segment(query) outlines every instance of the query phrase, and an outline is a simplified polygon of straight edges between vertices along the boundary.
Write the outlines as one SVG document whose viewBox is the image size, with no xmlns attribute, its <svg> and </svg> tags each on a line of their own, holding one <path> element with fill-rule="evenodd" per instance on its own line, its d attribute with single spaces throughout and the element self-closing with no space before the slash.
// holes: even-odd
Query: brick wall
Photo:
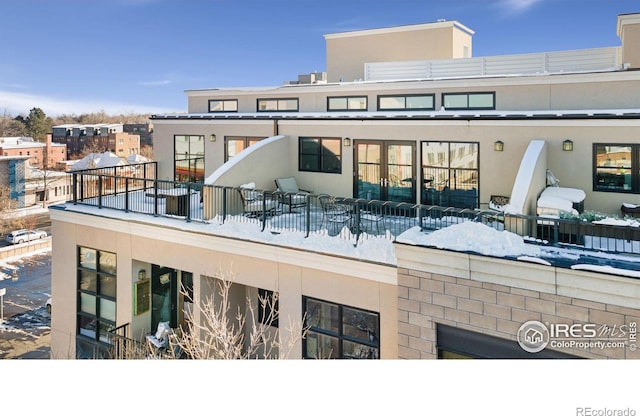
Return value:
<svg viewBox="0 0 640 416">
<path fill-rule="evenodd" d="M 640 309 L 623 306 L 512 286 L 476 280 L 467 276 L 462 277 L 424 271 L 430 265 L 425 262 L 420 270 L 408 268 L 398 268 L 398 313 L 399 359 L 437 359 L 436 324 L 440 323 L 517 342 L 516 338 L 519 327 L 526 321 L 535 320 L 545 323 L 557 323 L 568 324 L 581 323 L 604 324 L 610 326 L 628 324 L 633 321 L 640 323 Z M 627 348 L 583 349 L 555 348 L 559 351 L 586 358 L 640 358 L 640 352 Z M 589 279 L 584 280 L 588 285 Z"/>
</svg>

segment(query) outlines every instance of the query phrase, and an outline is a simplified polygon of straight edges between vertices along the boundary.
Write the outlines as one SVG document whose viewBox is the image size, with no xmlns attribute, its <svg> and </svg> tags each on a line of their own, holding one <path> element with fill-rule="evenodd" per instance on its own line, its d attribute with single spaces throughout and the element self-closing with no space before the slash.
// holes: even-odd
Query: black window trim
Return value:
<svg viewBox="0 0 640 416">
<path fill-rule="evenodd" d="M 116 256 L 116 253 L 108 250 L 103 250 L 85 246 L 78 245 L 76 248 L 76 283 L 77 287 L 76 310 L 76 337 L 84 338 L 98 344 L 104 344 L 100 337 L 100 330 L 96 328 L 95 338 L 88 337 L 80 332 L 80 320 L 81 316 L 93 318 L 97 321 L 106 323 L 116 327 L 116 322 L 105 318 L 101 315 L 100 306 L 100 299 L 105 299 L 113 302 L 117 304 L 117 298 L 112 296 L 101 294 L 100 287 L 100 276 L 102 275 L 114 278 L 117 286 L 117 275 L 102 271 L 100 264 L 100 256 L 103 251 Z M 96 266 L 95 270 L 80 266 L 81 249 L 83 248 L 95 251 L 96 255 Z M 82 292 L 92 296 L 96 299 L 96 308 L 95 315 L 80 311 L 81 297 Z M 79 283 L 83 271 L 95 274 L 96 282 L 96 291 L 86 290 L 80 288 Z"/>
<path fill-rule="evenodd" d="M 386 94 L 377 96 L 377 110 L 380 111 L 426 111 L 435 110 L 435 93 L 421 94 L 417 93 L 415 94 Z M 408 109 L 406 106 L 406 97 L 431 97 L 433 104 L 431 108 L 412 108 Z M 405 103 L 404 108 L 394 108 L 384 109 L 380 107 L 380 98 L 391 98 L 393 97 L 401 97 L 405 99 Z"/>
<path fill-rule="evenodd" d="M 242 139 L 244 143 L 243 150 L 249 147 L 249 141 L 256 138 L 258 142 L 267 138 L 263 136 L 225 136 L 223 141 L 224 143 L 224 160 L 225 164 L 229 159 L 228 148 L 228 142 L 230 139 L 234 140 L 238 140 Z"/>
<path fill-rule="evenodd" d="M 446 110 L 496 110 L 496 95 L 495 91 L 474 91 L 472 92 L 443 92 L 441 95 L 441 100 L 442 106 L 444 106 Z M 492 95 L 493 100 L 493 105 L 489 107 L 473 107 L 469 106 L 469 96 L 473 95 Z M 467 107 L 445 107 L 445 97 L 450 95 L 463 95 L 467 96 Z"/>
<path fill-rule="evenodd" d="M 328 112 L 344 112 L 349 111 L 353 112 L 362 111 L 368 111 L 368 95 L 345 95 L 343 96 L 327 96 L 326 101 L 326 107 Z M 348 109 L 349 98 L 365 98 L 365 109 Z M 347 108 L 343 109 L 330 109 L 330 99 L 341 99 L 343 98 L 347 100 Z"/>
<path fill-rule="evenodd" d="M 302 172 L 327 173 L 325 174 L 342 174 L 343 163 L 342 146 L 342 139 L 339 137 L 310 136 L 309 136 L 298 136 L 298 170 Z M 340 152 L 339 158 L 340 160 L 339 170 L 336 172 L 332 172 L 324 170 L 323 156 L 321 151 L 317 154 L 319 169 L 317 170 L 311 170 L 303 169 L 302 165 L 301 154 L 301 148 L 302 150 L 301 142 L 305 139 L 319 140 L 319 149 L 322 149 L 322 142 L 325 140 L 333 140 L 338 141 Z"/>
<path fill-rule="evenodd" d="M 538 359 L 577 359 L 582 358 L 559 351 L 549 349 L 545 349 L 537 353 L 530 353 L 521 348 L 519 344 L 515 341 L 501 338 L 494 336 L 438 323 L 436 326 L 436 346 L 438 358 L 442 358 L 442 354 L 443 350 L 466 356 L 471 358 L 488 359 L 525 359 L 529 358 Z"/>
<path fill-rule="evenodd" d="M 626 194 L 640 194 L 640 167 L 640 144 L 636 143 L 612 142 L 600 142 L 592 144 L 592 191 L 597 192 L 619 193 Z M 630 162 L 631 182 L 631 188 L 627 190 L 621 189 L 609 189 L 599 188 L 597 185 L 597 148 L 600 146 L 617 147 L 631 147 L 631 158 Z"/>
<path fill-rule="evenodd" d="M 208 102 L 208 112 L 211 113 L 237 113 L 238 111 L 238 99 L 209 99 Z M 211 110 L 211 103 L 212 101 L 225 102 L 235 102 L 236 104 L 236 110 L 221 110 L 217 111 Z M 223 107 L 224 109 L 224 104 Z"/>
<path fill-rule="evenodd" d="M 343 334 L 343 307 L 370 314 L 375 314 L 377 317 L 377 328 L 380 333 L 381 325 L 379 312 L 368 310 L 361 308 L 309 296 L 303 296 L 302 303 L 302 315 L 305 320 L 304 324 L 306 325 L 306 319 L 307 301 L 310 300 L 326 303 L 338 307 L 338 320 L 339 324 L 338 333 L 322 328 L 308 326 L 308 331 L 338 338 L 338 350 L 337 359 L 343 359 L 343 341 L 346 341 L 378 349 L 378 360 L 381 356 L 381 351 L 380 334 L 378 334 L 377 342 L 366 341 L 348 336 Z M 307 348 L 307 340 L 305 336 L 303 340 L 302 355 L 304 359 L 313 358 L 305 356 Z"/>
<path fill-rule="evenodd" d="M 256 101 L 256 111 L 261 113 L 274 112 L 299 112 L 299 97 L 282 97 L 280 98 L 258 98 Z M 292 110 L 260 110 L 260 101 L 296 101 L 296 109 Z"/>
</svg>

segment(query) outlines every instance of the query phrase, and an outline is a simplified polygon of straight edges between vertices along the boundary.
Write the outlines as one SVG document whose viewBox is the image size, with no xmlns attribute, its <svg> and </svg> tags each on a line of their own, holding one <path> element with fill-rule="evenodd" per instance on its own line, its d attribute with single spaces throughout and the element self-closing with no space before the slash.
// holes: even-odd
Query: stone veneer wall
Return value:
<svg viewBox="0 0 640 416">
<path fill-rule="evenodd" d="M 440 323 L 480 333 L 515 341 L 518 329 L 525 322 L 531 320 L 553 323 L 588 323 L 614 325 L 628 324 L 632 321 L 640 323 L 640 309 L 635 305 L 640 285 L 636 279 L 596 273 L 562 269 L 529 263 L 415 247 L 398 246 L 398 325 L 399 347 L 398 355 L 400 359 L 437 359 L 436 324 Z M 640 351 L 632 351 L 627 348 L 610 348 L 602 350 L 562 349 L 558 351 L 586 358 L 640 358 Z M 504 279 L 504 284 L 495 282 Z"/>
</svg>

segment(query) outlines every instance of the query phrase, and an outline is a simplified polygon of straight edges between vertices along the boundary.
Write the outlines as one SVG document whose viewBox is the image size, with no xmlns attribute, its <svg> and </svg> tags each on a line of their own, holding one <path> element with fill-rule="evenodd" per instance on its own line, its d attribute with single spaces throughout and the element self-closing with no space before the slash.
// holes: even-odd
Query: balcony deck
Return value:
<svg viewBox="0 0 640 416">
<path fill-rule="evenodd" d="M 311 250 L 344 255 L 344 247 L 351 247 L 353 256 L 366 260 L 394 264 L 395 256 L 391 254 L 382 257 L 374 253 L 366 254 L 357 247 L 365 244 L 385 244 L 387 252 L 393 253 L 392 243 L 411 228 L 427 234 L 455 224 L 471 221 L 483 224 L 493 229 L 509 231 L 522 237 L 526 242 L 554 250 L 579 250 L 586 256 L 597 258 L 592 264 L 619 263 L 632 268 L 640 253 L 640 227 L 631 227 L 585 223 L 578 220 L 507 214 L 491 210 L 469 209 L 306 194 L 293 195 L 271 190 L 251 190 L 260 201 L 265 201 L 261 209 L 251 212 L 244 211 L 239 187 L 217 186 L 142 178 L 123 177 L 84 171 L 72 174 L 73 200 L 68 203 L 65 209 L 96 213 L 96 207 L 101 215 L 117 217 L 122 215 L 137 216 L 151 222 L 158 222 L 160 218 L 192 230 L 279 245 L 308 246 L 319 237 L 330 237 Z M 349 216 L 339 221 L 329 219 L 320 200 L 324 197 L 347 208 L 342 214 Z M 293 196 L 304 199 L 304 204 L 291 210 L 282 202 Z M 560 260 L 552 260 L 562 267 L 571 267 L 571 262 L 559 255 Z M 624 259 L 612 260 L 612 255 L 626 255 Z M 608 259 L 603 260 L 602 253 L 607 253 Z"/>
</svg>

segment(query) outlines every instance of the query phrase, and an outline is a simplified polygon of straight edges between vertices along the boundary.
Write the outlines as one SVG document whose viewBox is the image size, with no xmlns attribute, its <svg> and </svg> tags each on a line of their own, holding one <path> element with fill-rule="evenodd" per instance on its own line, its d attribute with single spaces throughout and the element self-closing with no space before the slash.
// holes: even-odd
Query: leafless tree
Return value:
<svg viewBox="0 0 640 416">
<path fill-rule="evenodd" d="M 13 215 L 14 210 L 17 208 L 17 200 L 11 197 L 11 189 L 7 186 L 0 186 L 0 234 L 4 235 L 10 231 L 17 228 L 23 228 L 23 218 Z"/>
<path fill-rule="evenodd" d="M 153 149 L 152 147 L 147 145 L 142 145 L 140 151 L 140 155 L 141 155 L 149 159 L 149 160 L 153 160 Z"/>
<path fill-rule="evenodd" d="M 213 296 L 208 297 L 200 302 L 194 302 L 193 310 L 185 314 L 186 326 L 180 331 L 174 332 L 169 338 L 169 347 L 163 356 L 168 358 L 215 359 L 252 359 L 256 358 L 273 359 L 285 359 L 289 357 L 293 349 L 306 335 L 307 330 L 303 325 L 304 319 L 294 322 L 290 320 L 283 329 L 277 305 L 278 295 L 274 292 L 269 295 L 259 296 L 256 303 L 249 295 L 245 297 L 246 303 L 234 308 L 231 293 L 234 278 L 230 273 L 219 272 L 210 280 L 216 289 Z M 277 321 L 279 328 L 272 327 Z"/>
</svg>

